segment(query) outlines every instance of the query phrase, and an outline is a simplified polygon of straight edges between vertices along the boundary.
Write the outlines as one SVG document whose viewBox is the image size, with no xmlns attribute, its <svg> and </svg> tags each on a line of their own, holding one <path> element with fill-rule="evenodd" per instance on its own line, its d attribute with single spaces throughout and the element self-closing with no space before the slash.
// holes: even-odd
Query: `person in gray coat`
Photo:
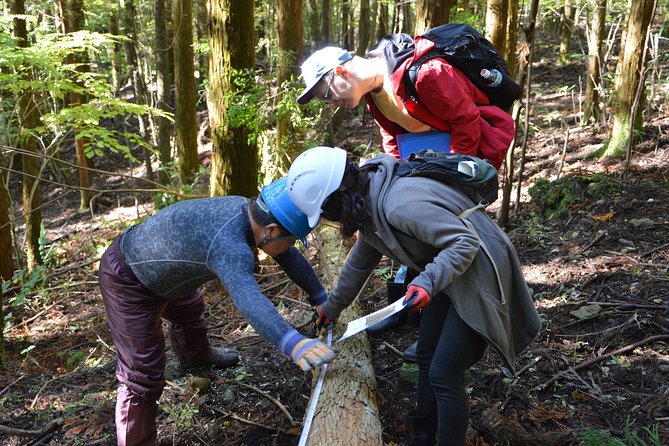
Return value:
<svg viewBox="0 0 669 446">
<path fill-rule="evenodd" d="M 334 322 L 355 297 L 369 275 L 384 255 L 419 272 L 408 287 L 405 302 L 412 298 L 410 311 L 423 310 L 417 349 L 419 372 L 416 409 L 407 416 L 408 445 L 464 445 L 469 415 L 469 404 L 465 386 L 465 372 L 481 359 L 487 346 L 492 346 L 512 371 L 515 358 L 540 331 L 541 323 L 522 273 L 519 260 L 510 239 L 483 211 L 455 186 L 424 177 L 400 177 L 393 174 L 398 160 L 388 154 L 380 154 L 360 167 L 348 161 L 345 150 L 328 147 L 316 147 L 301 154 L 291 166 L 288 177 L 288 189 L 291 200 L 308 216 L 311 226 L 320 218 L 341 223 L 342 237 L 351 237 L 358 231 L 358 237 L 341 271 L 338 282 L 326 301 L 317 308 L 319 323 Z"/>
</svg>

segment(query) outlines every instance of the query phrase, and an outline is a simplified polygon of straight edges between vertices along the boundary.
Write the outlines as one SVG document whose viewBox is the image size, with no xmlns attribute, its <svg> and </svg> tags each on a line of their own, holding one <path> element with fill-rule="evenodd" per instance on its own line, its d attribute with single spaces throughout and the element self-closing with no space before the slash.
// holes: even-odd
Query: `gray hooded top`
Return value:
<svg viewBox="0 0 669 446">
<path fill-rule="evenodd" d="M 541 323 L 523 276 L 519 260 L 509 238 L 483 211 L 474 212 L 467 218 L 476 229 L 478 236 L 457 216 L 474 206 L 471 200 L 456 188 L 428 178 L 392 176 L 397 159 L 382 153 L 369 161 L 376 169 L 371 175 L 368 199 L 371 207 L 372 221 L 366 222 L 342 269 L 338 282 L 324 306 L 324 311 L 334 319 L 350 304 L 383 255 L 421 272 L 411 283 L 427 290 L 434 299 L 446 297 L 437 295 L 443 292 L 450 297 L 460 317 L 498 351 L 512 370 L 515 357 L 527 346 L 540 330 Z M 479 237 L 488 248 L 490 256 L 481 249 Z M 493 258 L 499 272 L 499 283 L 490 257 Z M 430 311 L 428 306 L 422 311 Z"/>
</svg>

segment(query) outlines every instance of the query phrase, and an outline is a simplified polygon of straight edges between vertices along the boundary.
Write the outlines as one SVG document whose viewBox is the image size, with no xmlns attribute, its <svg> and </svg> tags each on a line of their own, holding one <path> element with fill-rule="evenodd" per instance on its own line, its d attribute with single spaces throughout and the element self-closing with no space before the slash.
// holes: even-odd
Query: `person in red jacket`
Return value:
<svg viewBox="0 0 669 446">
<path fill-rule="evenodd" d="M 380 130 L 383 140 L 383 150 L 399 159 L 396 136 L 400 134 L 438 130 L 450 133 L 451 141 L 451 151 L 474 156 L 488 160 L 496 169 L 500 168 L 514 135 L 514 122 L 510 115 L 500 108 L 490 105 L 487 96 L 471 83 L 465 75 L 441 58 L 430 59 L 420 65 L 416 78 L 415 87 L 418 96 L 413 98 L 405 86 L 403 79 L 405 71 L 418 59 L 434 48 L 435 43 L 418 35 L 414 40 L 414 48 L 411 53 L 384 38 L 364 59 L 338 47 L 326 47 L 313 53 L 302 65 L 302 75 L 307 86 L 297 102 L 304 105 L 313 98 L 322 99 L 333 107 L 355 108 L 363 97 Z"/>
</svg>

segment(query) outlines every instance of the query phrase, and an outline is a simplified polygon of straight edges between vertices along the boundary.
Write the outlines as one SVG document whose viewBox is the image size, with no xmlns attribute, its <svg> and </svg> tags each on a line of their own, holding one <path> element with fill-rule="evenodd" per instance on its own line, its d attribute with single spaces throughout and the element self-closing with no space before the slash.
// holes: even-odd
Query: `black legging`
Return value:
<svg viewBox="0 0 669 446">
<path fill-rule="evenodd" d="M 464 445 L 467 430 L 469 414 L 469 403 L 465 388 L 465 372 L 483 356 L 486 346 L 485 340 L 464 323 L 457 313 L 448 296 L 443 292 L 433 297 L 429 305 L 424 308 L 420 324 L 417 351 L 419 369 L 416 416 L 427 417 L 428 424 L 434 432 L 438 427 L 439 445 Z"/>
</svg>

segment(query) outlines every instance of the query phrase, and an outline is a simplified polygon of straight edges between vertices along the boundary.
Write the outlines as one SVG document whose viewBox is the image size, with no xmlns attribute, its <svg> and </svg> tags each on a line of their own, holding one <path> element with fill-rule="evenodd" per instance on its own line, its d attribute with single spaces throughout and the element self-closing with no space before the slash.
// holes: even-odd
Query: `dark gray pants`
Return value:
<svg viewBox="0 0 669 446">
<path fill-rule="evenodd" d="M 464 446 L 469 416 L 469 403 L 465 385 L 465 375 L 467 370 L 482 358 L 487 345 L 484 339 L 470 328 L 459 316 L 450 299 L 444 292 L 434 296 L 430 304 L 423 309 L 419 332 L 417 351 L 419 369 L 416 416 L 425 417 L 424 434 L 432 435 L 438 431 L 439 437 L 439 446 Z"/>
<path fill-rule="evenodd" d="M 166 299 L 158 297 L 141 284 L 125 261 L 117 238 L 107 250 L 100 261 L 99 281 L 111 334 L 117 353 L 117 363 L 116 376 L 119 383 L 117 391 L 116 418 L 117 445 L 122 446 L 155 444 L 157 434 L 155 421 L 157 413 L 157 402 L 164 389 L 165 345 L 161 324 L 162 317 L 171 322 L 169 329 L 173 348 L 181 363 L 187 366 L 206 363 L 212 350 L 207 337 L 203 297 L 198 291 L 179 299 Z"/>
</svg>

